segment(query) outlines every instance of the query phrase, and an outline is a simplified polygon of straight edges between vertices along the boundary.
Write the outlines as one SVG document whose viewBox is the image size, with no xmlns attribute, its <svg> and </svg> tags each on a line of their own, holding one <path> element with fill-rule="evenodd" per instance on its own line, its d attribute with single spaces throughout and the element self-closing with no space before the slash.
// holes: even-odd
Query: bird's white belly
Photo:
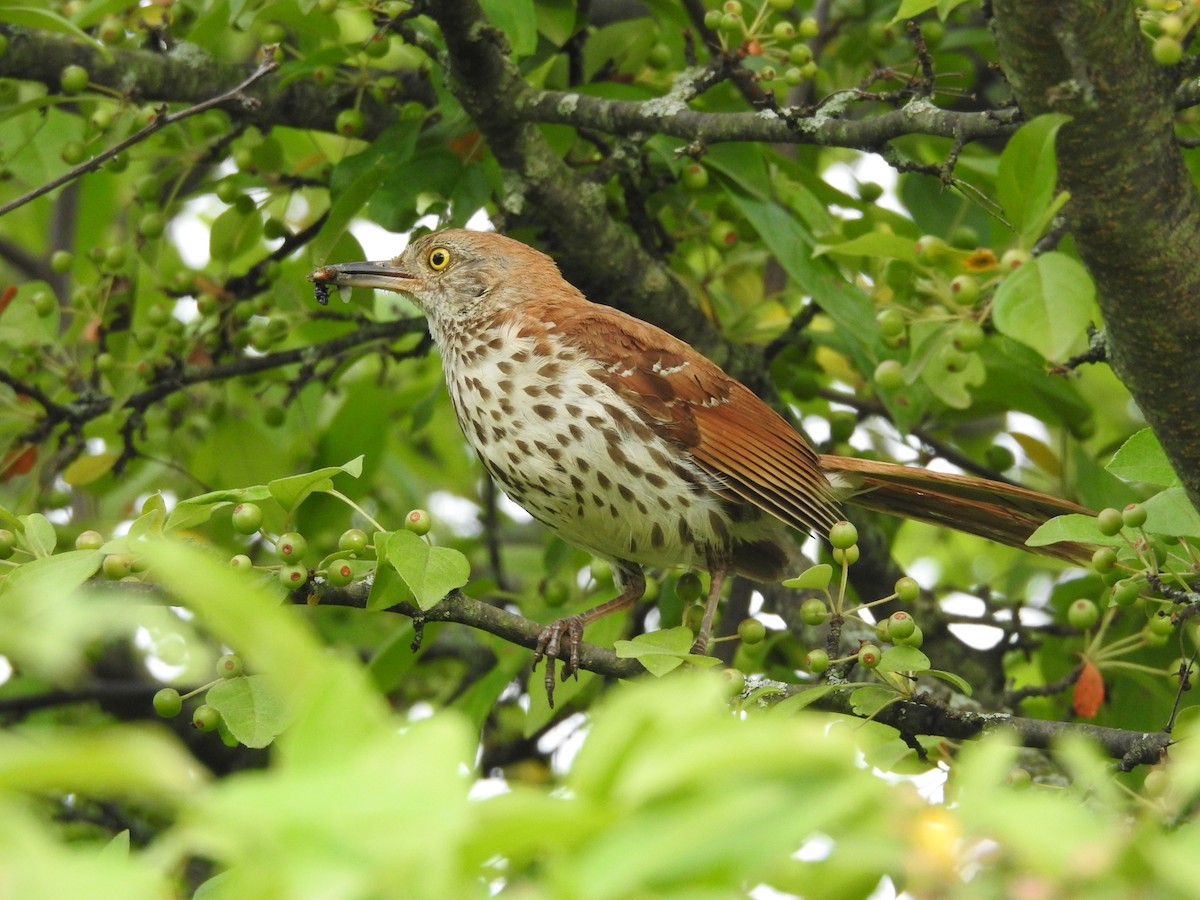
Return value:
<svg viewBox="0 0 1200 900">
<path fill-rule="evenodd" d="M 728 544 L 730 523 L 722 501 L 708 489 L 706 478 L 692 462 L 638 422 L 620 397 L 588 372 L 595 364 L 585 359 L 555 358 L 533 353 L 534 341 L 509 334 L 485 344 L 477 343 L 443 365 L 463 432 L 505 494 L 569 542 L 600 556 L 652 565 L 706 566 L 711 548 Z"/>
</svg>

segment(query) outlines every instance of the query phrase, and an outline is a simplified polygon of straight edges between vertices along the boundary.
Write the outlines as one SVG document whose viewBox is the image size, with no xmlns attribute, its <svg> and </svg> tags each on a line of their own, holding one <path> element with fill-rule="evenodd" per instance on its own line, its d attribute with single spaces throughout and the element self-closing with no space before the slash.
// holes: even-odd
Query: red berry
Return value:
<svg viewBox="0 0 1200 900">
<path fill-rule="evenodd" d="M 807 655 L 806 660 L 806 664 L 809 670 L 817 674 L 822 673 L 828 669 L 830 662 L 827 652 L 822 649 L 818 648 L 810 651 Z"/>
<path fill-rule="evenodd" d="M 335 131 L 345 136 L 359 136 L 363 131 L 365 124 L 364 115 L 358 109 L 348 109 L 340 111 L 335 122 Z"/>
<path fill-rule="evenodd" d="M 342 587 L 349 584 L 353 579 L 353 571 L 351 567 L 348 563 L 339 560 L 330 565 L 326 571 L 325 578 L 328 583 L 336 587 Z"/>
<path fill-rule="evenodd" d="M 898 611 L 890 616 L 888 620 L 888 630 L 890 638 L 893 640 L 903 639 L 909 637 L 917 628 L 916 622 L 910 614 L 904 611 Z"/>
<path fill-rule="evenodd" d="M 432 517 L 426 510 L 420 509 L 414 509 L 407 514 L 405 520 L 405 529 L 419 536 L 424 536 L 430 531 L 432 523 Z"/>
<path fill-rule="evenodd" d="M 1146 508 L 1142 504 L 1136 503 L 1131 503 L 1124 507 L 1121 513 L 1123 523 L 1125 527 L 1134 528 L 1139 528 L 1144 526 L 1148 516 Z"/>
<path fill-rule="evenodd" d="M 868 643 L 861 646 L 857 655 L 858 661 L 864 668 L 873 669 L 878 665 L 881 657 L 881 652 L 878 646 Z"/>
<path fill-rule="evenodd" d="M 280 582 L 287 588 L 292 589 L 303 586 L 307 580 L 307 571 L 303 566 L 285 565 L 280 568 L 279 575 Z"/>
<path fill-rule="evenodd" d="M 276 551 L 280 558 L 289 563 L 303 558 L 307 551 L 307 541 L 300 533 L 289 532 L 280 536 L 276 545 Z"/>
<path fill-rule="evenodd" d="M 236 505 L 232 513 L 231 520 L 234 529 L 241 534 L 252 534 L 258 531 L 263 521 L 263 511 L 257 504 L 246 502 Z"/>
</svg>

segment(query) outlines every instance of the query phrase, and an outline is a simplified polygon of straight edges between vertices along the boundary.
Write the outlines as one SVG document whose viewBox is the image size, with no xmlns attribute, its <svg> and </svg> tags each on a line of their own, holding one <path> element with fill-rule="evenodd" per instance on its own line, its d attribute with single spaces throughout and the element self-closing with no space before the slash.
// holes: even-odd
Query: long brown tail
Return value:
<svg viewBox="0 0 1200 900">
<path fill-rule="evenodd" d="M 945 473 L 890 463 L 822 454 L 818 460 L 821 467 L 836 483 L 843 482 L 851 491 L 844 501 L 867 509 L 969 533 L 1011 546 L 1045 554 L 1075 563 L 1090 561 L 1093 549 L 1078 543 L 1061 542 L 1040 547 L 1027 547 L 1025 541 L 1042 523 L 1055 516 L 1073 513 L 1092 515 L 1091 511 L 1072 502 L 1010 484 L 972 476 Z"/>
</svg>

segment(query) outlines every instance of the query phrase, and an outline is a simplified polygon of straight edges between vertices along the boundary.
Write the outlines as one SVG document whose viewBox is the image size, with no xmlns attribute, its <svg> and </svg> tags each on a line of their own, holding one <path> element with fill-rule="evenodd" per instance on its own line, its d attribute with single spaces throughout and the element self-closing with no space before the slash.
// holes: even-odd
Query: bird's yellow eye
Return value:
<svg viewBox="0 0 1200 900">
<path fill-rule="evenodd" d="M 430 251 L 427 258 L 429 267 L 436 271 L 442 271 L 449 265 L 451 257 L 450 253 L 445 247 L 436 247 Z"/>
</svg>

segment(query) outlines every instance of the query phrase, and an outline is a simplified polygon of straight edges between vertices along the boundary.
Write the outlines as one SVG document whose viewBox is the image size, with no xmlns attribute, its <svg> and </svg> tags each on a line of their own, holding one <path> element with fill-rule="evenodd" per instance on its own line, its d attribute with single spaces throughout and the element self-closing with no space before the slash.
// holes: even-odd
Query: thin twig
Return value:
<svg viewBox="0 0 1200 900">
<path fill-rule="evenodd" d="M 0 207 L 0 217 L 99 167 L 125 150 L 143 140 L 150 135 L 170 125 L 232 100 L 239 100 L 245 103 L 252 102 L 252 98 L 245 97 L 242 92 L 276 68 L 278 64 L 272 60 L 267 60 L 242 82 L 230 90 L 173 114 L 157 115 L 152 121 L 129 137 L 44 184 Z"/>
</svg>

